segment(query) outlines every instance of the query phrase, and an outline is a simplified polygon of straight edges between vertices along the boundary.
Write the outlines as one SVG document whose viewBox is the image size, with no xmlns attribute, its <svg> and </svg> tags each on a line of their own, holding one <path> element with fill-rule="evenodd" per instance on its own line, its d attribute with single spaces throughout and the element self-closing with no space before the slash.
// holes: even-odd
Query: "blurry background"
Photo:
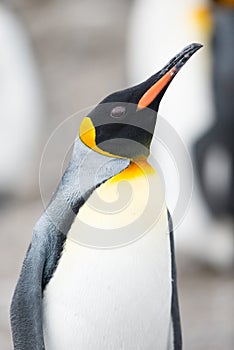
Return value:
<svg viewBox="0 0 234 350">
<path fill-rule="evenodd" d="M 9 324 L 9 305 L 12 294 L 31 235 L 33 225 L 43 211 L 38 178 L 41 155 L 48 138 L 57 126 L 75 112 L 94 104 L 107 94 L 143 79 L 166 63 L 175 53 L 192 41 L 205 42 L 205 49 L 190 61 L 173 83 L 163 101 L 161 115 L 169 121 L 181 137 L 189 151 L 195 167 L 194 190 L 190 210 L 182 225 L 176 231 L 180 300 L 184 342 L 184 348 L 193 350 L 232 350 L 234 346 L 233 218 L 233 172 L 234 150 L 232 138 L 233 132 L 233 89 L 234 13 L 232 1 L 211 1 L 181 0 L 174 4 L 168 0 L 161 1 L 143 0 L 84 0 L 9 0 L 0 2 L 0 114 L 1 118 L 0 139 L 1 150 L 0 159 L 0 308 L 0 350 L 12 349 Z M 47 201 L 55 189 L 60 177 L 58 172 L 67 142 L 71 144 L 79 126 L 69 126 L 53 143 L 43 165 L 43 193 Z M 173 200 L 170 196 L 173 180 L 169 178 L 166 182 L 170 209 L 173 213 Z"/>
</svg>

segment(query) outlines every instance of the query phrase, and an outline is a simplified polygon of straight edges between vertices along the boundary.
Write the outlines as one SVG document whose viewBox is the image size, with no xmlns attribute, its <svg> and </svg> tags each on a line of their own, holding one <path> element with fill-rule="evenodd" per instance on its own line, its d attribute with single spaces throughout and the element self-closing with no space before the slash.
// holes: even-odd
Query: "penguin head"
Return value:
<svg viewBox="0 0 234 350">
<path fill-rule="evenodd" d="M 98 104 L 82 121 L 80 126 L 79 135 L 82 142 L 95 151 L 102 154 L 113 157 L 118 157 L 131 159 L 145 157 L 149 155 L 150 146 L 156 123 L 158 109 L 162 98 L 169 85 L 180 69 L 196 51 L 203 46 L 199 44 L 191 44 L 184 49 L 172 59 L 169 62 L 165 67 L 145 81 L 137 85 L 111 94 Z"/>
</svg>

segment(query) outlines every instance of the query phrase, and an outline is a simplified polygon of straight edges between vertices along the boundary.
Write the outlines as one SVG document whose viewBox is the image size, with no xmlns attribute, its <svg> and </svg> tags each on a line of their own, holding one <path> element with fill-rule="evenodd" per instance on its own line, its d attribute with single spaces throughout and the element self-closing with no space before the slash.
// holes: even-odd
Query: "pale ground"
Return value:
<svg viewBox="0 0 234 350">
<path fill-rule="evenodd" d="M 39 146 L 34 168 L 35 185 L 26 198 L 13 201 L 4 209 L 0 213 L 1 228 L 0 267 L 0 350 L 11 350 L 8 309 L 10 300 L 26 249 L 29 243 L 33 225 L 43 210 L 43 206 L 38 194 L 37 174 L 40 156 L 45 141 L 55 127 L 68 116 L 76 111 L 93 104 L 108 93 L 124 86 L 124 42 L 126 25 L 130 1 L 99 0 L 98 2 L 93 0 L 80 1 L 70 0 L 51 1 L 13 0 L 16 11 L 21 15 L 30 34 L 36 57 L 42 78 L 43 89 L 47 102 L 47 116 L 44 122 L 45 129 L 42 134 L 42 142 Z M 234 346 L 234 283 L 233 276 L 229 273 L 220 274 L 200 268 L 193 262 L 184 257 L 179 256 L 179 284 L 184 340 L 184 348 L 190 350 L 232 350 Z M 49 198 L 60 176 L 56 171 L 63 156 L 63 145 L 74 136 L 74 130 L 68 130 L 61 140 L 52 146 L 47 165 L 43 172 L 44 182 L 44 190 Z"/>
</svg>

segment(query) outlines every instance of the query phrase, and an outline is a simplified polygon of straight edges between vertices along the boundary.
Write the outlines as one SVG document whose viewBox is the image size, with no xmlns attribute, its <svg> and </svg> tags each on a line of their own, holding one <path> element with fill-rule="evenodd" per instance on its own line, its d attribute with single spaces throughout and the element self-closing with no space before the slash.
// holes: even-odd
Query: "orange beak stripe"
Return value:
<svg viewBox="0 0 234 350">
<path fill-rule="evenodd" d="M 157 96 L 163 89 L 172 79 L 177 72 L 177 69 L 174 67 L 168 72 L 151 87 L 147 90 L 147 91 L 141 98 L 138 103 L 137 109 L 140 110 L 145 108 L 149 106 Z"/>
</svg>

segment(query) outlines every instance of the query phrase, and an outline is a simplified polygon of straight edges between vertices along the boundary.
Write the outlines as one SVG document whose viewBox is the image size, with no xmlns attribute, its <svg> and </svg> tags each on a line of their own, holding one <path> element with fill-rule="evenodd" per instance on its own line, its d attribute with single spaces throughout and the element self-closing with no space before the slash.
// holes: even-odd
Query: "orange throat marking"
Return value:
<svg viewBox="0 0 234 350">
<path fill-rule="evenodd" d="M 154 168 L 148 163 L 146 158 L 142 158 L 138 159 L 134 159 L 132 162 L 131 160 L 129 167 L 124 170 L 109 180 L 107 181 L 110 183 L 114 183 L 126 180 L 127 181 L 131 181 L 142 176 L 146 177 L 146 179 L 149 175 L 153 175 L 157 173 L 156 172 Z"/>
</svg>

